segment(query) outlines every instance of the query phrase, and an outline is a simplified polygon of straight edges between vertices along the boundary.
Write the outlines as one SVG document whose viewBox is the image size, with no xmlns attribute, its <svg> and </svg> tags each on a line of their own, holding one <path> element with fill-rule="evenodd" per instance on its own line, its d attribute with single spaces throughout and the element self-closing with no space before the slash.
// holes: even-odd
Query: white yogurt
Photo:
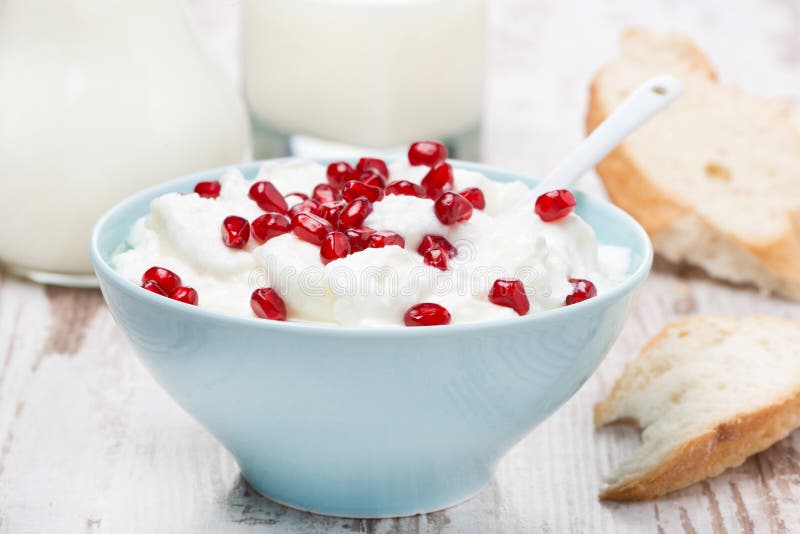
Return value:
<svg viewBox="0 0 800 534">
<path fill-rule="evenodd" d="M 402 325 L 405 311 L 419 302 L 433 302 L 446 306 L 456 324 L 518 316 L 512 309 L 490 303 L 487 296 L 496 278 L 517 278 L 524 282 L 533 314 L 561 306 L 572 290 L 569 278 L 588 278 L 601 294 L 624 278 L 630 261 L 628 248 L 598 245 L 593 229 L 574 213 L 556 222 L 545 223 L 532 213 L 514 213 L 513 209 L 529 189 L 523 182 L 497 183 L 478 173 L 455 168 L 455 191 L 478 186 L 486 198 L 485 210 L 475 210 L 469 221 L 446 227 L 434 216 L 432 200 L 394 194 L 375 204 L 364 225 L 376 230 L 393 230 L 404 237 L 406 246 L 364 250 L 324 265 L 319 260 L 319 248 L 297 238 L 293 233 L 278 236 L 259 246 L 252 239 L 243 250 L 226 248 L 219 237 L 222 220 L 229 215 L 239 215 L 251 220 L 263 213 L 247 195 L 250 184 L 236 169 L 221 177 L 222 191 L 217 200 L 172 193 L 153 200 L 150 214 L 139 220 L 129 235 L 128 249 L 112 258 L 113 267 L 137 285 L 143 272 L 154 264 L 178 272 L 184 283 L 198 290 L 200 307 L 234 315 L 251 316 L 250 295 L 257 287 L 274 287 L 286 302 L 289 320 L 331 323 L 347 326 Z M 296 191 L 310 193 L 316 183 L 325 182 L 325 168 L 315 163 L 299 161 L 264 165 L 258 179 L 268 179 L 284 194 Z M 450 261 L 446 272 L 425 265 L 416 250 L 425 234 L 442 235 L 458 248 L 458 255 Z M 391 180 L 406 179 L 419 183 L 427 169 L 401 163 L 390 166 Z"/>
</svg>

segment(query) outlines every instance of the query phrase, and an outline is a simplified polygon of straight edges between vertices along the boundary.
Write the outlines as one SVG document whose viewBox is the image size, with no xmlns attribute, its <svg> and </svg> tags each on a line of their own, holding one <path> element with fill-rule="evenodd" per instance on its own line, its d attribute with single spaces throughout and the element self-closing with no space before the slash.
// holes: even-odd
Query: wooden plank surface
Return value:
<svg viewBox="0 0 800 534">
<path fill-rule="evenodd" d="M 595 498 L 603 476 L 639 443 L 637 431 L 622 426 L 593 430 L 590 410 L 643 343 L 669 321 L 691 313 L 742 315 L 761 312 L 800 320 L 800 306 L 747 289 L 716 283 L 696 271 L 659 263 L 641 292 L 633 314 L 605 362 L 574 398 L 515 447 L 501 463 L 494 481 L 477 497 L 451 510 L 411 518 L 367 521 L 327 518 L 291 510 L 258 497 L 243 481 L 230 455 L 167 397 L 138 363 L 96 291 L 46 288 L 0 274 L 0 534 L 68 532 L 163 533 L 337 532 L 341 533 L 644 532 L 800 532 L 800 431 L 721 476 L 650 503 L 602 504 Z M 533 174 L 543 174 L 580 139 L 587 84 L 593 70 L 614 53 L 617 29 L 632 23 L 687 30 L 709 51 L 725 78 L 764 96 L 788 94 L 800 88 L 800 4 L 795 0 L 687 1 L 607 2 L 502 0 L 494 2 L 484 143 L 487 161 Z M 204 0 L 192 4 L 209 47 L 236 77 L 235 46 L 224 39 L 235 35 L 236 2 Z M 583 188 L 600 193 L 595 177 L 586 178 Z"/>
</svg>

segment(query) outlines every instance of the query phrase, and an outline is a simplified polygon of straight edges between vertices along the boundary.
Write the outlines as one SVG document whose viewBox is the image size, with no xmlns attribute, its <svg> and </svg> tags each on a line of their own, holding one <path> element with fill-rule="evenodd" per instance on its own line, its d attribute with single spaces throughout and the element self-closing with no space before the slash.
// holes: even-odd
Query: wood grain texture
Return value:
<svg viewBox="0 0 800 534">
<path fill-rule="evenodd" d="M 423 516 L 391 520 L 342 520 L 294 511 L 261 498 L 246 484 L 229 454 L 168 398 L 141 367 L 95 291 L 48 289 L 0 275 L 0 534 L 81 533 L 357 533 L 514 533 L 518 532 L 789 533 L 800 531 L 800 431 L 727 473 L 650 503 L 600 503 L 596 497 L 603 476 L 639 443 L 636 431 L 623 425 L 592 430 L 592 405 L 605 395 L 625 364 L 665 323 L 691 313 L 743 315 L 761 313 L 800 319 L 800 306 L 744 288 L 715 283 L 696 270 L 659 263 L 640 294 L 634 313 L 605 362 L 574 398 L 515 447 L 501 463 L 493 481 L 481 494 L 456 508 Z M 800 11 L 796 0 L 724 0 L 558 1 L 498 0 L 492 3 L 492 26 L 484 135 L 485 159 L 491 163 L 541 176 L 581 138 L 587 85 L 595 68 L 614 55 L 619 28 L 632 24 L 688 31 L 712 57 L 724 79 L 766 96 L 784 95 L 800 88 Z M 191 2 L 206 43 L 234 76 L 238 76 L 235 41 L 237 1 L 197 0 Z M 586 177 L 581 187 L 600 194 L 596 177 Z"/>
</svg>

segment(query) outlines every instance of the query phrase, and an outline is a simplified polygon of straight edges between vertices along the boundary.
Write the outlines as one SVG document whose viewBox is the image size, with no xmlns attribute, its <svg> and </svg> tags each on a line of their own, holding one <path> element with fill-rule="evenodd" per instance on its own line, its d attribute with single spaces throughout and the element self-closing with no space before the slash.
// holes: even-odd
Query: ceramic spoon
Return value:
<svg viewBox="0 0 800 534">
<path fill-rule="evenodd" d="M 564 160 L 542 181 L 534 188 L 532 193 L 521 206 L 530 206 L 538 196 L 548 191 L 559 189 L 567 189 L 586 172 L 592 168 L 628 136 L 651 118 L 664 109 L 682 94 L 682 86 L 679 80 L 670 76 L 658 76 L 648 80 L 637 89 Z"/>
</svg>

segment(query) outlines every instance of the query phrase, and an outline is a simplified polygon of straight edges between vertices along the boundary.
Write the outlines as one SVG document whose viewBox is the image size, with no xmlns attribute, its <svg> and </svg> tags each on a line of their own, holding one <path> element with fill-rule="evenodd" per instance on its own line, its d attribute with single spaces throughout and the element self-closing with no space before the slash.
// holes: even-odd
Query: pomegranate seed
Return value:
<svg viewBox="0 0 800 534">
<path fill-rule="evenodd" d="M 473 187 L 462 190 L 459 194 L 468 200 L 472 205 L 474 209 L 483 210 L 485 207 L 485 198 L 482 191 L 479 188 Z"/>
<path fill-rule="evenodd" d="M 339 214 L 338 223 L 339 230 L 345 230 L 349 228 L 360 228 L 363 224 L 368 215 L 372 212 L 372 205 L 368 199 L 361 197 L 349 202 Z"/>
<path fill-rule="evenodd" d="M 250 234 L 250 226 L 248 221 L 242 217 L 233 215 L 225 218 L 221 226 L 221 237 L 224 244 L 230 248 L 241 249 L 247 244 Z"/>
<path fill-rule="evenodd" d="M 420 198 L 426 198 L 426 194 L 425 189 L 421 186 L 407 180 L 392 181 L 385 187 L 385 195 L 399 195 L 414 196 Z"/>
<path fill-rule="evenodd" d="M 429 198 L 436 200 L 443 192 L 452 188 L 454 184 L 453 170 L 450 164 L 446 163 L 439 163 L 432 167 L 422 180 L 421 185 Z"/>
<path fill-rule="evenodd" d="M 375 232 L 374 230 L 367 228 L 350 228 L 345 231 L 349 241 L 351 250 L 351 253 L 362 251 L 368 248 L 370 238 Z"/>
<path fill-rule="evenodd" d="M 312 198 L 318 202 L 321 203 L 337 200 L 338 196 L 338 191 L 332 186 L 326 183 L 322 183 L 315 186 L 312 194 Z"/>
<path fill-rule="evenodd" d="M 221 185 L 219 181 L 201 181 L 196 184 L 194 190 L 200 197 L 207 198 L 216 198 L 219 196 L 221 189 Z"/>
<path fill-rule="evenodd" d="M 420 141 L 412 144 L 409 149 L 408 154 L 408 158 L 411 165 L 422 165 L 433 166 L 444 161 L 447 157 L 448 153 L 446 146 L 442 143 L 437 141 Z"/>
<path fill-rule="evenodd" d="M 381 200 L 384 195 L 382 188 L 372 186 L 355 180 L 351 180 L 346 183 L 342 189 L 341 194 L 343 199 L 350 202 L 360 197 L 364 197 L 371 202 L 375 202 Z"/>
<path fill-rule="evenodd" d="M 351 247 L 348 236 L 344 232 L 334 231 L 326 235 L 321 245 L 320 252 L 320 258 L 323 264 L 327 264 L 334 260 L 346 257 L 350 252 Z"/>
<path fill-rule="evenodd" d="M 442 250 L 450 259 L 456 256 L 458 251 L 445 237 L 437 235 L 428 234 L 423 237 L 418 249 L 418 253 L 424 256 L 429 250 L 436 249 Z"/>
<path fill-rule="evenodd" d="M 498 279 L 494 283 L 489 293 L 488 300 L 497 305 L 511 308 L 520 315 L 526 315 L 530 308 L 530 304 L 523 284 L 520 280 L 514 279 L 509 280 Z"/>
<path fill-rule="evenodd" d="M 368 248 L 382 248 L 394 245 L 402 248 L 406 245 L 403 237 L 396 233 L 391 231 L 376 231 L 369 237 Z"/>
<path fill-rule="evenodd" d="M 287 317 L 285 304 L 283 300 L 277 292 L 271 288 L 259 288 L 252 293 L 250 302 L 252 310 L 257 317 L 270 320 L 285 321 Z"/>
<path fill-rule="evenodd" d="M 357 164 L 356 170 L 363 174 L 366 171 L 376 171 L 384 178 L 389 178 L 389 171 L 387 165 L 382 159 L 376 158 L 365 158 L 360 159 Z"/>
<path fill-rule="evenodd" d="M 315 215 L 319 215 L 319 203 L 315 200 L 311 199 L 307 199 L 293 205 L 288 211 L 288 215 L 290 218 L 299 213 L 311 213 Z"/>
<path fill-rule="evenodd" d="M 443 271 L 447 271 L 447 254 L 441 249 L 437 248 L 433 248 L 424 253 L 423 259 L 425 264 L 434 267 Z"/>
<path fill-rule="evenodd" d="M 347 202 L 343 200 L 333 200 L 335 201 L 325 202 L 320 204 L 317 214 L 335 225 L 337 224 L 339 215 L 347 204 Z"/>
<path fill-rule="evenodd" d="M 383 190 L 386 186 L 386 181 L 384 177 L 372 170 L 360 174 L 359 181 L 366 185 L 377 187 Z"/>
<path fill-rule="evenodd" d="M 256 202 L 261 209 L 268 212 L 272 212 L 287 213 L 288 207 L 287 202 L 277 189 L 271 182 L 265 181 L 258 181 L 253 184 L 249 191 L 249 197 Z"/>
<path fill-rule="evenodd" d="M 193 305 L 197 305 L 199 300 L 197 291 L 193 288 L 185 286 L 181 286 L 176 288 L 172 291 L 168 295 L 170 299 L 176 300 L 188 304 Z"/>
<path fill-rule="evenodd" d="M 316 215 L 310 213 L 302 212 L 293 216 L 291 223 L 292 229 L 295 235 L 300 239 L 315 245 L 320 246 L 328 233 L 334 230 L 333 226 L 326 220 Z"/>
<path fill-rule="evenodd" d="M 291 231 L 291 222 L 288 216 L 282 214 L 281 213 L 267 213 L 253 220 L 251 224 L 251 232 L 255 240 L 261 245 L 272 238 Z"/>
<path fill-rule="evenodd" d="M 539 196 L 535 203 L 535 213 L 540 217 L 542 221 L 551 222 L 567 216 L 573 211 L 576 205 L 576 200 L 574 196 L 570 191 L 562 189 L 548 192 Z"/>
<path fill-rule="evenodd" d="M 404 324 L 411 327 L 422 326 L 432 326 L 449 324 L 451 320 L 451 316 L 447 309 L 440 305 L 433 303 L 420 303 L 409 308 L 404 315 Z"/>
<path fill-rule="evenodd" d="M 304 201 L 309 199 L 309 196 L 304 193 L 300 192 L 293 192 L 284 196 L 285 199 L 287 199 L 287 204 L 289 204 L 292 199 L 291 197 L 296 197 L 297 199 L 293 204 L 295 203 Z"/>
<path fill-rule="evenodd" d="M 326 174 L 328 182 L 330 185 L 337 189 L 341 189 L 347 181 L 355 179 L 359 174 L 346 162 L 342 161 L 338 161 L 328 165 Z"/>
<path fill-rule="evenodd" d="M 149 282 L 155 282 L 162 291 L 162 292 L 166 294 L 182 284 L 181 278 L 175 273 L 163 267 L 153 266 L 146 270 L 141 279 L 143 287 Z"/>
<path fill-rule="evenodd" d="M 148 291 L 155 293 L 162 296 L 167 296 L 167 294 L 156 281 L 152 280 L 142 283 L 141 287 Z"/>
<path fill-rule="evenodd" d="M 464 197 L 456 193 L 451 192 L 447 192 L 442 194 L 434 204 L 434 212 L 439 221 L 446 225 L 451 225 L 460 222 L 466 221 L 471 217 L 473 210 L 472 204 Z"/>
<path fill-rule="evenodd" d="M 573 290 L 572 294 L 568 295 L 565 300 L 565 304 L 569 305 L 584 301 L 597 295 L 597 290 L 595 285 L 590 281 L 583 279 L 576 279 L 570 278 L 569 281 L 573 286 Z"/>
</svg>

